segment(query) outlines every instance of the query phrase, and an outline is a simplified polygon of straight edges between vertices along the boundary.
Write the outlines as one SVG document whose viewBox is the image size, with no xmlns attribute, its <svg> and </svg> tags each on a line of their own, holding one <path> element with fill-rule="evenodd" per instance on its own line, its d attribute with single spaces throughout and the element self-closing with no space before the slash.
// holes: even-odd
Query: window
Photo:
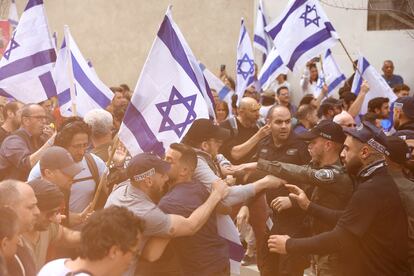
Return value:
<svg viewBox="0 0 414 276">
<path fill-rule="evenodd" d="M 369 31 L 382 30 L 401 30 L 414 29 L 414 0 L 368 0 L 368 17 L 367 28 Z"/>
</svg>

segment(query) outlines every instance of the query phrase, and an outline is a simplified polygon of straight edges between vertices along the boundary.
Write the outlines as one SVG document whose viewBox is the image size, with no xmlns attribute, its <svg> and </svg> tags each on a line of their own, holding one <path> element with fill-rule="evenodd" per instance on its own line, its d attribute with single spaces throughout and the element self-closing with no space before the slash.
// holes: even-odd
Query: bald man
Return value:
<svg viewBox="0 0 414 276">
<path fill-rule="evenodd" d="M 344 128 L 354 128 L 356 127 L 356 123 L 354 119 L 347 111 L 343 110 L 341 113 L 335 116 L 334 115 L 333 122 L 334 122 L 340 125 Z"/>
<path fill-rule="evenodd" d="M 14 210 L 18 216 L 19 228 L 19 235 L 32 231 L 40 212 L 37 206 L 37 200 L 33 190 L 28 184 L 15 180 L 8 180 L 0 182 L 0 206 L 6 206 Z M 21 239 L 22 243 L 18 245 L 16 254 L 13 259 L 7 260 L 8 271 L 10 275 L 36 275 L 36 271 L 35 262 L 30 252 L 26 243 Z"/>
<path fill-rule="evenodd" d="M 259 141 L 270 133 L 270 127 L 266 125 L 261 127 L 259 123 L 259 116 L 260 104 L 255 99 L 248 97 L 241 98 L 238 108 L 237 117 L 231 117 L 220 124 L 221 126 L 230 130 L 231 134 L 231 138 L 221 146 L 221 151 L 225 156 L 226 158 L 230 160 L 232 164 L 240 164 L 249 162 L 256 151 L 256 146 Z"/>
</svg>

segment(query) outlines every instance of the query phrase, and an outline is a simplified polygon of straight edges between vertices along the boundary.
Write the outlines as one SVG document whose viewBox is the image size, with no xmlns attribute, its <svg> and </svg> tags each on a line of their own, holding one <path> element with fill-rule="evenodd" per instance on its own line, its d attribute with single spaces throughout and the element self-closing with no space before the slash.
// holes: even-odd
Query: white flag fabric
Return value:
<svg viewBox="0 0 414 276">
<path fill-rule="evenodd" d="M 205 78 L 207 82 L 211 89 L 215 89 L 218 94 L 219 99 L 226 102 L 228 106 L 229 110 L 229 114 L 232 114 L 232 108 L 231 104 L 232 104 L 231 100 L 232 96 L 235 92 L 227 86 L 215 75 L 210 71 L 202 64 L 200 62 L 200 68 L 201 68 Z"/>
<path fill-rule="evenodd" d="M 322 91 L 323 85 L 327 84 L 328 88 L 328 95 L 336 89 L 340 85 L 341 85 L 346 78 L 344 74 L 341 71 L 338 65 L 334 59 L 332 53 L 330 49 L 328 49 L 325 54 L 322 60 L 322 70 L 319 74 L 319 77 L 317 83 L 317 87 L 314 91 L 313 95 L 317 98 Z"/>
<path fill-rule="evenodd" d="M 13 31 L 14 31 L 18 24 L 19 20 L 16 3 L 15 4 L 15 0 L 11 0 L 10 7 L 9 6 L 8 22 L 9 22 L 11 26 Z"/>
<path fill-rule="evenodd" d="M 246 28 L 243 19 L 241 21 L 241 26 L 238 43 L 237 50 L 236 75 L 236 93 L 238 96 L 238 103 L 243 96 L 244 92 L 249 85 L 253 84 L 254 80 L 254 75 L 255 71 L 254 64 L 254 58 L 252 45 Z"/>
<path fill-rule="evenodd" d="M 195 74 L 203 75 L 199 66 L 194 66 L 189 60 L 188 51 L 183 44 L 183 36 L 171 17 L 170 10 L 168 10 L 155 39 L 148 57 L 144 65 L 120 129 L 119 137 L 132 156 L 142 152 L 153 152 L 163 157 L 166 148 L 173 142 L 179 142 L 188 130 L 194 120 L 198 118 L 209 118 L 209 113 L 203 93 L 201 84 Z"/>
<path fill-rule="evenodd" d="M 269 39 L 267 34 L 265 30 L 266 25 L 267 25 L 265 16 L 263 6 L 262 0 L 260 0 L 258 6 L 258 8 L 256 18 L 256 22 L 254 32 L 254 39 L 253 46 L 257 49 L 264 54 L 264 61 L 265 61 L 269 51 L 271 47 L 271 43 L 269 43 Z"/>
<path fill-rule="evenodd" d="M 8 97 L 12 97 L 24 103 L 35 103 L 43 101 L 57 94 L 51 71 L 56 60 L 56 53 L 50 35 L 46 17 L 42 0 L 30 0 L 27 5 L 21 17 L 18 25 L 12 36 L 0 62 L 0 95 Z"/>
<path fill-rule="evenodd" d="M 97 76 L 95 71 L 90 67 L 80 51 L 75 41 L 68 30 L 67 34 L 59 52 L 54 72 L 54 76 L 58 93 L 58 101 L 62 115 L 67 116 L 71 116 L 72 112 L 72 102 L 70 90 L 71 74 L 68 68 L 69 59 L 68 58 L 70 50 L 73 79 L 76 97 L 75 101 L 76 107 L 76 115 L 83 117 L 87 112 L 93 109 L 104 109 L 110 104 L 114 94 Z M 70 49 L 67 48 L 67 44 L 69 45 Z"/>
<path fill-rule="evenodd" d="M 275 81 L 276 77 L 281 74 L 287 74 L 288 70 L 288 68 L 284 65 L 279 53 L 275 47 L 273 47 L 268 56 L 259 73 L 258 78 L 261 86 L 263 90 L 267 90 L 272 82 Z"/>
<path fill-rule="evenodd" d="M 339 38 L 336 32 L 321 6 L 318 0 L 290 0 L 287 6 L 280 16 L 265 28 L 280 53 L 282 59 L 284 63 L 290 70 L 299 72 L 306 63 L 311 59 L 325 53 L 326 50 L 332 48 Z"/>
<path fill-rule="evenodd" d="M 384 97 L 389 98 L 391 103 L 395 101 L 398 98 L 387 83 L 375 68 L 371 66 L 367 59 L 361 55 L 358 60 L 358 67 L 359 73 L 357 70 L 355 73 L 351 91 L 358 95 L 360 91 L 362 83 L 364 79 L 367 81 L 370 88 L 369 92 L 366 95 L 363 103 L 361 109 L 360 114 L 367 114 L 368 102 L 375 97 Z"/>
</svg>

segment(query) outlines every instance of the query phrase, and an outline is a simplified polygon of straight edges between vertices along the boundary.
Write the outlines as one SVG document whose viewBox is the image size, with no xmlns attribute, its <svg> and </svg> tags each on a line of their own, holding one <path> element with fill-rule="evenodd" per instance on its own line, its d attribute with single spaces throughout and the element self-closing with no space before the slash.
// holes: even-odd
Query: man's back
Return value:
<svg viewBox="0 0 414 276">
<path fill-rule="evenodd" d="M 225 240 L 218 235 L 217 229 L 216 216 L 213 214 L 202 228 L 193 236 L 176 238 L 171 241 L 173 248 L 177 254 L 182 269 L 185 275 L 213 275 L 225 271 L 229 266 L 228 246 Z M 193 211 L 205 202 L 209 194 L 205 186 L 197 182 L 180 183 L 163 197 L 159 203 L 160 209 L 167 213 L 180 215 L 186 217 L 190 216 Z"/>
<path fill-rule="evenodd" d="M 408 248 L 407 221 L 405 212 L 395 183 L 383 164 L 376 164 L 377 167 L 371 165 L 367 170 L 363 171 L 362 176 L 350 201 L 343 214 L 339 220 L 337 226 L 345 229 L 358 238 L 359 247 L 362 258 L 355 259 L 351 256 L 345 257 L 346 266 L 359 275 L 406 275 L 407 267 L 407 254 Z"/>
</svg>

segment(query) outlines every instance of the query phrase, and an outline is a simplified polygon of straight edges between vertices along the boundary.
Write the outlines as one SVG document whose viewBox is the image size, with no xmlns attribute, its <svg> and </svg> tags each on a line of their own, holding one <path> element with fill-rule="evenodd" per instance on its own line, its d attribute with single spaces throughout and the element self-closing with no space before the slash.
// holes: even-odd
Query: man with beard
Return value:
<svg viewBox="0 0 414 276">
<path fill-rule="evenodd" d="M 398 136 L 404 140 L 409 139 L 414 139 L 414 98 L 409 96 L 405 97 L 398 98 L 394 103 L 393 116 L 394 127 L 396 131 L 393 136 Z"/>
<path fill-rule="evenodd" d="M 213 188 L 210 195 L 203 204 L 196 209 L 187 217 L 171 214 L 165 214 L 157 205 L 165 190 L 165 184 L 168 180 L 168 173 L 171 165 L 154 154 L 148 153 L 141 153 L 132 158 L 127 167 L 127 173 L 129 180 L 118 185 L 109 196 L 105 208 L 113 205 L 126 207 L 141 219 L 144 223 L 143 233 L 146 244 L 141 257 L 149 261 L 155 261 L 162 255 L 168 240 L 175 237 L 188 236 L 194 235 L 207 221 L 217 204 L 227 193 L 227 184 L 223 181 L 217 181 L 211 184 Z M 162 267 L 156 267 L 143 261 L 138 266 L 138 271 L 139 275 L 157 275 L 162 274 L 162 271 L 170 271 L 174 264 L 174 262 L 166 264 Z M 133 275 L 134 271 L 134 267 L 131 267 L 128 275 Z"/>
<path fill-rule="evenodd" d="M 0 128 L 0 145 L 8 135 L 19 128 L 20 127 L 21 119 L 21 109 L 23 106 L 23 104 L 17 101 L 13 101 L 6 104 L 3 109 L 3 113 L 4 121 Z"/>
<path fill-rule="evenodd" d="M 310 164 L 303 166 L 275 161 L 271 162 L 262 159 L 258 161 L 258 169 L 266 171 L 291 183 L 297 183 L 298 186 L 306 189 L 306 185 L 314 186 L 311 199 L 315 203 L 325 207 L 337 210 L 343 210 L 347 204 L 352 193 L 353 187 L 353 182 L 346 172 L 340 161 L 339 155 L 346 137 L 341 126 L 329 120 L 323 120 L 310 131 L 300 134 L 299 138 L 303 140 L 309 141 L 308 150 L 312 159 Z M 340 261 L 335 253 L 327 255 L 315 255 L 314 258 L 316 267 L 317 275 L 337 275 L 339 270 L 339 265 Z M 272 201 L 271 206 L 274 210 L 280 213 L 293 206 L 291 199 L 287 196 L 278 197 Z M 311 234 L 316 235 L 326 231 L 332 230 L 333 226 L 329 225 L 318 219 L 311 219 Z"/>
<path fill-rule="evenodd" d="M 302 209 L 306 210 L 310 214 L 332 224 L 336 224 L 333 230 L 308 238 L 292 238 L 286 235 L 277 235 L 271 236 L 268 242 L 270 250 L 282 254 L 298 252 L 312 254 L 322 254 L 340 252 L 341 256 L 342 275 L 408 275 L 408 266 L 407 259 L 408 251 L 407 218 L 401 200 L 397 186 L 388 172 L 384 156 L 389 154 L 386 148 L 386 137 L 384 133 L 370 123 L 364 122 L 362 126 L 355 129 L 346 130 L 347 135 L 341 157 L 349 173 L 356 178 L 356 185 L 354 193 L 344 211 L 333 210 L 318 205 L 309 201 L 304 192 L 294 185 L 287 185 L 292 192 L 290 196 L 296 200 Z"/>
<path fill-rule="evenodd" d="M 60 190 L 56 185 L 42 179 L 37 179 L 27 183 L 32 187 L 37 199 L 37 203 L 40 213 L 34 227 L 31 231 L 24 233 L 23 238 L 35 259 L 36 268 L 37 272 L 46 262 L 47 252 L 50 244 L 54 244 L 65 245 L 65 247 L 75 247 L 79 245 L 80 241 L 80 232 L 73 231 L 60 225 L 60 209 L 64 199 L 63 193 Z"/>
</svg>

